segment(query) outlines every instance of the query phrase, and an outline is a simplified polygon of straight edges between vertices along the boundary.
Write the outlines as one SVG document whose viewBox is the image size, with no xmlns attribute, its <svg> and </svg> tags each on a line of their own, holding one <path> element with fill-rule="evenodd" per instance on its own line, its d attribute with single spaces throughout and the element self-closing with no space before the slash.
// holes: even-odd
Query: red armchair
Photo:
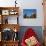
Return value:
<svg viewBox="0 0 46 46">
<path fill-rule="evenodd" d="M 22 46 L 41 46 L 40 42 L 38 41 L 36 33 L 34 31 L 32 28 L 27 29 L 27 31 L 25 32 L 24 37 L 22 38 L 22 41 L 21 44 Z M 36 40 L 34 40 L 37 43 L 33 45 L 27 45 L 28 43 L 31 44 L 31 42 L 27 42 L 29 41 L 36 38 Z M 31 39 L 29 40 L 29 39 Z M 27 39 L 28 39 L 28 40 Z M 26 42 L 25 42 L 26 41 Z M 32 44 L 33 44 L 33 43 Z"/>
</svg>

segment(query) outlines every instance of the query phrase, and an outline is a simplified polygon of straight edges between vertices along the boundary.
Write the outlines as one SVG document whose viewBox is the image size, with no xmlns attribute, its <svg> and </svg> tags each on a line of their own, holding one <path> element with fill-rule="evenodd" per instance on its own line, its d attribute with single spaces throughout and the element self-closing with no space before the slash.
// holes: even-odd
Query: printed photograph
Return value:
<svg viewBox="0 0 46 46">
<path fill-rule="evenodd" d="M 24 13 L 23 17 L 26 18 L 36 18 L 36 13 L 37 15 L 36 10 L 37 9 L 23 9 L 23 15 Z"/>
</svg>

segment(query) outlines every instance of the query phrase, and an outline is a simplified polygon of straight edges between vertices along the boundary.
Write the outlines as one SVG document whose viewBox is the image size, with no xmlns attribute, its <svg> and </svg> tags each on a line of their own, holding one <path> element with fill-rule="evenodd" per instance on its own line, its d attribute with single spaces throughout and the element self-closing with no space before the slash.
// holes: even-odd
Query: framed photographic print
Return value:
<svg viewBox="0 0 46 46">
<path fill-rule="evenodd" d="M 15 10 L 14 12 L 14 10 L 10 10 L 9 13 L 10 15 L 14 15 Z"/>
<path fill-rule="evenodd" d="M 23 9 L 23 17 L 26 18 L 36 18 L 36 16 L 37 12 L 36 9 Z"/>
<path fill-rule="evenodd" d="M 9 15 L 9 10 L 2 10 L 2 15 Z"/>
<path fill-rule="evenodd" d="M 10 10 L 9 13 L 11 15 L 16 15 L 18 12 L 15 10 Z"/>
</svg>

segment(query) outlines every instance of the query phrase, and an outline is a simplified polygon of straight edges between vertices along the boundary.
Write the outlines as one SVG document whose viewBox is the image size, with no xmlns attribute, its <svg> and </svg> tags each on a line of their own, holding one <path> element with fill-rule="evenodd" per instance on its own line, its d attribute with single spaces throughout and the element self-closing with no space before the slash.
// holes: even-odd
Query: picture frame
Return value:
<svg viewBox="0 0 46 46">
<path fill-rule="evenodd" d="M 9 15 L 9 10 L 2 10 L 2 15 Z"/>
<path fill-rule="evenodd" d="M 9 13 L 11 15 L 16 15 L 18 12 L 15 10 L 10 10 Z"/>
<path fill-rule="evenodd" d="M 37 13 L 36 9 L 23 9 L 23 17 L 26 18 L 36 18 Z"/>
</svg>

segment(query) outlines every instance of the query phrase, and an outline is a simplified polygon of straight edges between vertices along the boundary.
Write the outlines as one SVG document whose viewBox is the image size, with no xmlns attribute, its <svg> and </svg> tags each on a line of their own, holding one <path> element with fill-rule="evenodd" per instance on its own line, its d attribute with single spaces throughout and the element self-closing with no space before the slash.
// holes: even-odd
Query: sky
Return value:
<svg viewBox="0 0 46 46">
<path fill-rule="evenodd" d="M 36 13 L 36 9 L 23 9 L 23 13 L 26 14 L 28 15 L 26 16 L 31 16 L 33 14 L 31 13 Z"/>
</svg>

